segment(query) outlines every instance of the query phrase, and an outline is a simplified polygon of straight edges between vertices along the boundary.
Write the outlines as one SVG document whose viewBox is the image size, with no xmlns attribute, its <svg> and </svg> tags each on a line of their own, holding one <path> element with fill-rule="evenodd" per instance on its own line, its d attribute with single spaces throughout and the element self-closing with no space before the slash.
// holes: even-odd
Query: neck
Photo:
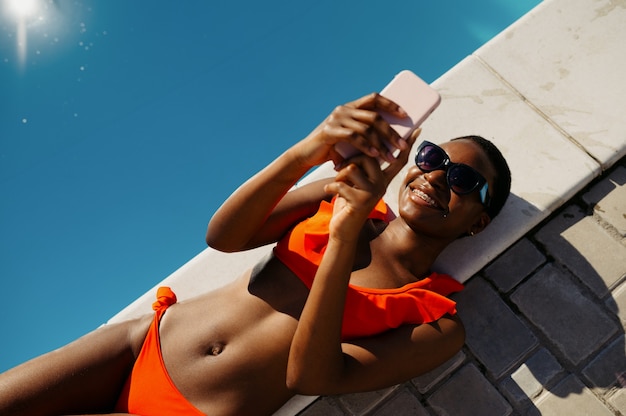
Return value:
<svg viewBox="0 0 626 416">
<path fill-rule="evenodd" d="M 420 279 L 430 274 L 431 267 L 435 260 L 443 250 L 451 241 L 431 237 L 415 233 L 407 224 L 400 220 L 396 219 L 390 223 L 380 235 L 378 239 L 384 248 L 387 256 L 392 259 L 417 278 Z"/>
</svg>

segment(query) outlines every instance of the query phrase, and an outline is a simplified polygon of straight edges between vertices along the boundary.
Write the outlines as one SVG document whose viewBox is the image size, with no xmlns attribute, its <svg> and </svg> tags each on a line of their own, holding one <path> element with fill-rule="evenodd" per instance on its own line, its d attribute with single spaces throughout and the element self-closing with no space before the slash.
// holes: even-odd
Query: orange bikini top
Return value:
<svg viewBox="0 0 626 416">
<path fill-rule="evenodd" d="M 371 336 L 405 324 L 421 324 L 435 321 L 447 314 L 456 314 L 456 303 L 445 296 L 463 289 L 463 285 L 448 275 L 433 273 L 426 278 L 399 288 L 389 289 L 372 289 L 349 284 L 344 312 L 342 332 L 344 339 Z M 298 276 L 303 283 L 310 289 L 325 251 L 329 236 L 328 225 L 332 215 L 334 202 L 322 201 L 316 214 L 298 224 L 280 240 L 274 249 L 275 256 Z M 389 222 L 395 217 L 384 201 L 380 200 L 368 218 Z"/>
</svg>

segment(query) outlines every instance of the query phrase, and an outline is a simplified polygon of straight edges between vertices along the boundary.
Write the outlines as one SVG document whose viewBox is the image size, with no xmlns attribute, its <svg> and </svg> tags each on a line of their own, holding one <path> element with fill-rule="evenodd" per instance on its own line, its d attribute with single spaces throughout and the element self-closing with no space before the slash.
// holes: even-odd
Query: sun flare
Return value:
<svg viewBox="0 0 626 416">
<path fill-rule="evenodd" d="M 2 0 L 3 6 L 3 10 L 7 16 L 13 19 L 16 25 L 16 44 L 19 65 L 23 67 L 26 61 L 28 38 L 27 30 L 28 24 L 42 11 L 42 0 Z"/>
<path fill-rule="evenodd" d="M 7 11 L 15 17 L 19 19 L 27 18 L 36 14 L 40 7 L 40 0 L 4 0 Z"/>
</svg>

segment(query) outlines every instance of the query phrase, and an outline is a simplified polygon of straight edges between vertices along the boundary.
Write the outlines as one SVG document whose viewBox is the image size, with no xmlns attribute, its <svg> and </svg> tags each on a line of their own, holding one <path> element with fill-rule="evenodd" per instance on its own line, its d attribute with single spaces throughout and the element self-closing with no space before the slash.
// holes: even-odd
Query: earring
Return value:
<svg viewBox="0 0 626 416">
<path fill-rule="evenodd" d="M 470 233 L 470 236 L 474 237 L 473 236 L 475 235 L 474 231 L 470 231 L 469 235 Z"/>
</svg>

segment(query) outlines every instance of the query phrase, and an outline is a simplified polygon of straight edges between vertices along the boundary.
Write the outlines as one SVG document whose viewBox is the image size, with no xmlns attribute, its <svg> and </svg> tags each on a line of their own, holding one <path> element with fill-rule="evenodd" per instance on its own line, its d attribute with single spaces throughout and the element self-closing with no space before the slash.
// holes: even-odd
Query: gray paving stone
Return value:
<svg viewBox="0 0 626 416">
<path fill-rule="evenodd" d="M 602 221 L 611 225 L 619 235 L 622 238 L 626 237 L 626 213 L 625 209 L 626 205 L 626 166 L 619 166 L 605 178 L 597 184 L 588 192 L 583 195 L 583 200 L 589 205 L 593 206 L 594 214 L 601 218 Z"/>
<path fill-rule="evenodd" d="M 564 370 L 555 358 L 545 349 L 540 349 L 500 384 L 501 390 L 510 401 L 518 408 L 523 408 L 534 398 L 540 394 L 545 386 L 552 384 L 557 378 L 564 374 Z"/>
<path fill-rule="evenodd" d="M 506 376 L 499 384 L 499 389 L 503 394 L 515 408 L 519 411 L 522 409 L 527 409 L 525 408 L 532 404 L 531 399 L 519 385 L 509 376 Z"/>
<path fill-rule="evenodd" d="M 485 416 L 505 416 L 513 413 L 510 405 L 479 371 L 473 364 L 468 364 L 460 369 L 452 378 L 439 388 L 427 401 L 432 410 L 439 416 L 449 415 L 454 416 L 474 416 L 478 415 Z"/>
<path fill-rule="evenodd" d="M 501 377 L 510 369 L 520 364 L 521 360 L 534 348 L 538 345 L 537 339 L 525 325 L 502 300 L 496 292 L 481 278 L 474 278 L 467 285 L 464 291 L 456 295 L 458 306 L 459 314 L 466 328 L 466 345 L 487 369 L 489 373 L 496 379 Z"/>
<path fill-rule="evenodd" d="M 618 331 L 618 327 L 610 318 L 606 312 L 597 305 L 578 287 L 567 273 L 549 263 L 532 276 L 528 281 L 524 283 L 512 294 L 511 298 L 525 316 L 547 337 L 548 341 L 554 344 L 558 350 L 562 352 L 567 360 L 576 365 L 595 352 L 598 346 L 606 342 Z"/>
<path fill-rule="evenodd" d="M 588 380 L 591 384 L 591 386 L 599 389 L 606 390 L 615 386 L 619 385 L 619 379 L 624 380 L 626 377 L 626 353 L 625 338 L 623 334 L 604 349 L 604 350 L 585 367 L 582 373 Z"/>
<path fill-rule="evenodd" d="M 607 408 L 597 397 L 592 394 L 590 390 L 583 385 L 579 379 L 574 376 L 569 376 L 554 388 L 541 397 L 537 402 L 536 405 L 542 416 L 584 415 L 595 416 L 614 416 L 614 413 Z"/>
<path fill-rule="evenodd" d="M 298 416 L 342 416 L 345 414 L 334 402 L 331 398 L 321 398 L 302 411 L 298 413 Z"/>
<path fill-rule="evenodd" d="M 626 273 L 626 247 L 610 236 L 592 216 L 587 216 L 576 206 L 570 205 L 537 233 L 536 237 L 558 261 L 565 265 L 599 297 L 603 298 L 609 291 Z"/>
<path fill-rule="evenodd" d="M 518 284 L 532 272 L 545 262 L 545 257 L 527 238 L 523 238 L 514 245 L 503 254 L 491 265 L 487 267 L 484 274 L 491 281 L 503 292 L 508 292 Z"/>
<path fill-rule="evenodd" d="M 349 410 L 351 414 L 358 415 L 365 413 L 372 410 L 380 404 L 396 390 L 400 387 L 398 386 L 394 386 L 389 388 L 379 390 L 371 392 L 348 394 L 335 397 L 345 408 Z"/>
<path fill-rule="evenodd" d="M 626 328 L 626 283 L 622 283 L 621 285 L 616 288 L 606 300 L 605 303 L 612 312 L 619 317 L 623 328 Z"/>
<path fill-rule="evenodd" d="M 415 378 L 411 381 L 420 393 L 424 394 L 431 390 L 434 386 L 445 378 L 464 363 L 466 356 L 461 350 L 458 353 L 445 363 L 437 368 L 421 376 Z"/>
<path fill-rule="evenodd" d="M 391 416 L 406 415 L 425 416 L 429 416 L 428 411 L 423 406 L 417 398 L 417 397 L 405 388 L 403 388 L 399 393 L 390 398 L 388 402 L 386 403 L 379 409 L 372 414 L 375 416 Z"/>
</svg>

